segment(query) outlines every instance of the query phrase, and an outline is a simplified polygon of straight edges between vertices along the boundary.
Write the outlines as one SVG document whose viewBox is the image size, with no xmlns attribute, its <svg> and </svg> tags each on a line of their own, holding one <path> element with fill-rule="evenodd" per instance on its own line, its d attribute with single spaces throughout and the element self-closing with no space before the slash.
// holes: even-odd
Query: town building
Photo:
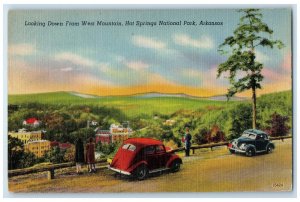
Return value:
<svg viewBox="0 0 300 202">
<path fill-rule="evenodd" d="M 38 119 L 34 118 L 29 118 L 23 121 L 23 125 L 27 126 L 38 127 L 41 123 Z"/>
<path fill-rule="evenodd" d="M 56 141 L 52 141 L 50 144 L 51 149 L 53 147 L 59 147 L 61 151 L 62 150 L 66 150 L 72 147 L 73 145 L 69 143 L 63 143 Z"/>
<path fill-rule="evenodd" d="M 18 132 L 9 132 L 9 135 L 12 137 L 17 138 L 23 142 L 25 144 L 29 142 L 29 141 L 42 140 L 42 131 L 31 131 L 29 132 L 25 129 L 19 129 Z"/>
<path fill-rule="evenodd" d="M 104 144 L 110 144 L 116 142 L 121 142 L 127 139 L 131 136 L 132 132 L 132 129 L 128 127 L 125 127 L 121 125 L 112 124 L 109 130 L 99 130 L 101 129 L 96 130 L 96 143 L 100 142 Z"/>
<path fill-rule="evenodd" d="M 44 156 L 44 154 L 50 150 L 50 141 L 46 140 L 34 140 L 36 141 L 31 141 L 27 142 L 24 146 L 25 152 L 30 152 L 35 154 L 35 156 L 40 157 Z"/>
</svg>

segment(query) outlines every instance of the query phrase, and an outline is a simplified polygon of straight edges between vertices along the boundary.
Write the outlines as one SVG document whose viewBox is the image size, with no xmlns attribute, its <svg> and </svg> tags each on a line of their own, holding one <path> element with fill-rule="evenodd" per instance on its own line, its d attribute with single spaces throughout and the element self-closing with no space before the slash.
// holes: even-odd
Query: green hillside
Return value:
<svg viewBox="0 0 300 202">
<path fill-rule="evenodd" d="M 111 113 L 114 114 L 115 119 L 134 119 L 140 117 L 152 117 L 156 114 L 168 117 L 172 119 L 181 120 L 182 124 L 197 122 L 196 126 L 200 129 L 206 127 L 210 128 L 214 125 L 218 125 L 224 132 L 229 133 L 234 120 L 239 116 L 245 117 L 240 120 L 251 124 L 251 101 L 216 101 L 205 99 L 197 99 L 185 97 L 155 97 L 149 98 L 132 96 L 104 97 L 84 98 L 65 92 L 55 92 L 51 93 L 47 93 L 24 95 L 9 95 L 9 104 L 16 104 L 21 106 L 21 112 L 27 116 L 39 110 L 41 116 L 46 112 L 64 111 L 69 109 L 70 113 L 77 110 L 81 118 L 93 115 L 101 119 L 98 113 L 101 113 L 103 117 L 107 116 L 111 118 Z M 260 128 L 266 128 L 266 122 L 274 112 L 289 117 L 289 125 L 292 126 L 292 91 L 284 91 L 275 93 L 267 94 L 260 96 L 257 101 L 258 123 Z M 90 114 L 83 110 L 87 107 L 95 110 Z M 107 109 L 96 110 L 100 107 L 106 107 Z M 39 107 L 35 106 L 36 103 L 45 107 Z M 250 124 L 244 127 L 251 127 Z M 148 125 L 150 120 L 148 120 L 146 125 Z M 112 109 L 120 110 L 118 112 Z M 14 113 L 16 116 L 18 113 Z"/>
<path fill-rule="evenodd" d="M 144 114 L 151 115 L 154 113 L 170 114 L 181 109 L 188 110 L 194 110 L 215 107 L 227 106 L 238 102 L 236 101 L 231 101 L 227 102 L 223 101 L 215 101 L 204 99 L 197 99 L 182 97 L 158 97 L 148 98 L 129 96 L 98 97 L 92 98 L 84 98 L 71 94 L 67 92 L 54 92 L 50 93 L 31 94 L 21 95 L 8 95 L 8 104 L 16 104 L 20 105 L 28 103 L 37 103 L 55 105 L 85 105 L 102 106 L 113 107 L 121 110 L 127 115 L 132 117 L 140 114 Z"/>
<path fill-rule="evenodd" d="M 8 119 L 8 131 L 15 131 L 21 128 L 27 127 L 27 129 L 32 130 L 32 126 L 24 126 L 22 121 L 34 117 L 41 121 L 41 124 L 33 130 L 45 130 L 44 139 L 54 141 L 75 143 L 76 137 L 82 137 L 85 141 L 90 137 L 95 137 L 95 130 L 97 127 L 106 130 L 113 124 L 128 123 L 133 130 L 133 137 L 149 137 L 162 140 L 166 146 L 174 148 L 182 145 L 181 140 L 183 136 L 185 128 L 189 127 L 193 144 L 204 144 L 214 142 L 218 142 L 232 139 L 240 136 L 244 130 L 252 128 L 252 108 L 250 100 L 244 101 L 215 101 L 207 99 L 198 99 L 187 97 L 170 97 L 167 95 L 156 97 L 143 97 L 135 96 L 113 97 L 97 97 L 87 98 L 79 97 L 87 95 L 75 95 L 68 92 L 56 92 L 52 93 L 48 93 L 25 95 L 9 95 L 9 104 L 15 104 L 21 107 L 17 107 L 13 106 L 9 108 Z M 270 129 L 270 121 L 274 115 L 278 115 L 286 120 L 285 125 L 290 135 L 292 131 L 292 91 L 281 92 L 264 95 L 258 98 L 257 103 L 257 128 L 266 131 Z M 117 150 L 119 144 L 112 144 L 108 146 L 97 146 L 97 151 L 101 151 L 106 155 L 113 155 Z M 99 124 L 93 125 L 89 125 L 91 120 L 95 121 Z M 30 165 L 22 165 L 23 167 L 32 165 L 37 161 L 33 161 Z"/>
</svg>

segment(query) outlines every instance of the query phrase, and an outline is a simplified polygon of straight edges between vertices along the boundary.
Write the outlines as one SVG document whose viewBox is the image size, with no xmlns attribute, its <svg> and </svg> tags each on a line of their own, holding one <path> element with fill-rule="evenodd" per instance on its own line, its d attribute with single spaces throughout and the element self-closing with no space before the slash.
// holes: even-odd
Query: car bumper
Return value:
<svg viewBox="0 0 300 202">
<path fill-rule="evenodd" d="M 228 148 L 229 150 L 234 151 L 240 153 L 246 153 L 246 151 L 244 150 L 239 149 L 235 148 Z"/>
<path fill-rule="evenodd" d="M 110 166 L 108 166 L 108 170 L 109 169 L 115 172 L 126 175 L 131 175 L 131 173 L 129 173 L 129 172 L 114 168 Z"/>
</svg>

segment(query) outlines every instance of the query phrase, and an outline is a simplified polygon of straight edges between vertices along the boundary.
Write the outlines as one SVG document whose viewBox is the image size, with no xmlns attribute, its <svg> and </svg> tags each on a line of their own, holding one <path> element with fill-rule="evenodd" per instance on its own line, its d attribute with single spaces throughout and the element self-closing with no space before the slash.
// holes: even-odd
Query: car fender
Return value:
<svg viewBox="0 0 300 202">
<path fill-rule="evenodd" d="M 251 144 L 247 144 L 245 147 L 245 151 L 246 151 L 251 148 L 253 148 L 256 153 L 256 149 L 255 145 Z"/>
<path fill-rule="evenodd" d="M 274 150 L 275 148 L 275 144 L 271 142 L 269 142 L 266 146 L 266 151 L 268 147 L 270 144 L 273 148 Z"/>
<path fill-rule="evenodd" d="M 148 165 L 147 161 L 139 161 L 139 162 L 131 166 L 128 170 L 128 172 L 132 172 L 133 171 L 138 167 L 143 164 L 147 166 L 148 166 Z"/>
<path fill-rule="evenodd" d="M 182 160 L 179 156 L 175 155 L 172 155 L 168 161 L 167 160 L 166 167 L 168 167 L 169 168 L 174 160 L 179 160 L 180 162 L 180 164 L 182 164 Z"/>
</svg>

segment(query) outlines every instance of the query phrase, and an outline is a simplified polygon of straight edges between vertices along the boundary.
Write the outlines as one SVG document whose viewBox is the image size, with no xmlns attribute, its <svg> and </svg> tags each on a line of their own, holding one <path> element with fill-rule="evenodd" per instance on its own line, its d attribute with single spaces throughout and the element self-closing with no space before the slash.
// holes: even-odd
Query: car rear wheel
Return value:
<svg viewBox="0 0 300 202">
<path fill-rule="evenodd" d="M 273 148 L 270 144 L 267 148 L 267 152 L 268 154 L 273 152 Z"/>
<path fill-rule="evenodd" d="M 149 171 L 147 167 L 148 166 L 142 165 L 138 167 L 135 172 L 135 177 L 139 180 L 144 180 L 148 175 Z"/>
<path fill-rule="evenodd" d="M 255 155 L 255 150 L 252 148 L 248 148 L 246 151 L 246 156 L 251 157 Z"/>
<path fill-rule="evenodd" d="M 180 170 L 181 163 L 177 160 L 173 161 L 173 162 L 171 166 L 171 170 L 172 172 L 176 172 Z"/>
</svg>

